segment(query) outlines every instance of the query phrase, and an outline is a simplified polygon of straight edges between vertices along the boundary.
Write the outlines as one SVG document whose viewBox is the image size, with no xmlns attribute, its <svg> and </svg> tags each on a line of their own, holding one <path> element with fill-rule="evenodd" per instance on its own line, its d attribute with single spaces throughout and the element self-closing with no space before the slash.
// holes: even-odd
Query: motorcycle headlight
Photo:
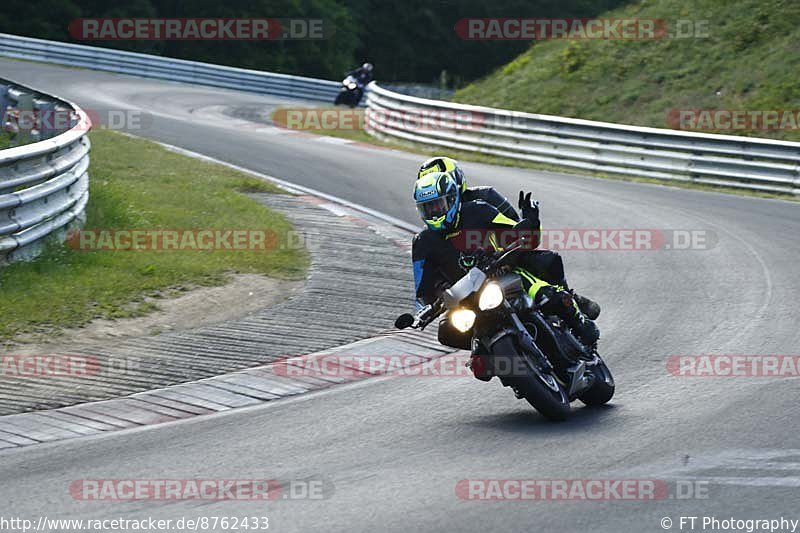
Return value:
<svg viewBox="0 0 800 533">
<path fill-rule="evenodd" d="M 350 90 L 354 90 L 357 86 L 357 84 L 351 82 L 347 84 L 347 88 Z"/>
<path fill-rule="evenodd" d="M 496 308 L 503 302 L 504 296 L 501 288 L 497 283 L 491 282 L 485 286 L 480 295 L 478 305 L 480 310 L 487 310 Z"/>
<path fill-rule="evenodd" d="M 471 329 L 474 324 L 476 319 L 476 315 L 474 311 L 467 309 L 458 309 L 451 312 L 449 318 L 451 324 L 459 331 L 463 333 Z"/>
</svg>

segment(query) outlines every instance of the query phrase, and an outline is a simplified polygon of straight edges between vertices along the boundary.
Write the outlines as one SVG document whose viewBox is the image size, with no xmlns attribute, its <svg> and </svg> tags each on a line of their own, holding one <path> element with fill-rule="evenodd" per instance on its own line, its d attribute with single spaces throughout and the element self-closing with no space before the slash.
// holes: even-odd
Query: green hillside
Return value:
<svg viewBox="0 0 800 533">
<path fill-rule="evenodd" d="M 667 114 L 673 109 L 800 110 L 800 3 L 795 0 L 644 0 L 610 12 L 602 17 L 630 17 L 663 19 L 671 29 L 678 20 L 707 21 L 706 38 L 668 38 L 635 41 L 569 40 L 535 42 L 526 52 L 485 78 L 458 91 L 454 97 L 456 101 L 524 111 L 657 127 L 668 127 Z M 728 130 L 717 132 L 800 140 L 800 129 L 778 131 Z"/>
</svg>

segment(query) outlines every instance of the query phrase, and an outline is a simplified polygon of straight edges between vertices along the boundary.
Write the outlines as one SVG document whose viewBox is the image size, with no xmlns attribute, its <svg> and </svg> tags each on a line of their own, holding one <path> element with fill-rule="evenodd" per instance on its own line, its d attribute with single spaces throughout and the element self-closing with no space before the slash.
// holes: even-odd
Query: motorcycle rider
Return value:
<svg viewBox="0 0 800 533">
<path fill-rule="evenodd" d="M 514 208 L 507 199 L 492 187 L 485 186 L 468 188 L 465 175 L 455 159 L 443 156 L 435 156 L 423 162 L 417 174 L 417 179 L 421 178 L 427 174 L 433 172 L 443 172 L 452 174 L 460 190 L 462 197 L 462 201 L 466 202 L 478 199 L 490 204 L 494 206 L 499 212 L 515 221 L 519 221 L 519 218 Z"/>
<path fill-rule="evenodd" d="M 474 200 L 480 200 L 493 206 L 502 214 L 515 222 L 519 222 L 519 217 L 516 211 L 507 198 L 490 186 L 474 187 L 467 187 L 465 174 L 456 160 L 443 156 L 435 156 L 422 163 L 417 175 L 417 180 L 432 172 L 441 172 L 450 173 L 458 185 L 461 195 L 461 201 L 465 203 Z M 533 249 L 525 256 L 525 267 L 536 277 L 572 293 L 579 308 L 589 319 L 596 320 L 600 313 L 600 306 L 592 300 L 576 293 L 570 289 L 566 279 L 562 257 L 556 252 L 551 250 Z M 538 202 L 533 202 L 533 208 L 529 218 L 536 231 L 541 231 Z M 519 204 L 524 202 L 523 193 L 520 192 Z M 532 247 L 538 246 L 538 241 Z"/>
<path fill-rule="evenodd" d="M 442 172 L 437 170 L 425 174 L 415 182 L 413 196 L 422 219 L 427 227 L 413 238 L 412 256 L 417 303 L 422 306 L 432 303 L 444 290 L 466 274 L 470 259 L 453 241 L 461 235 L 473 231 L 486 231 L 490 233 L 509 229 L 537 231 L 539 227 L 538 208 L 530 193 L 520 195 L 521 201 L 519 205 L 523 219 L 517 222 L 506 216 L 492 205 L 480 199 L 463 201 L 463 193 L 452 171 Z M 597 326 L 581 312 L 574 300 L 572 294 L 533 275 L 524 266 L 529 252 L 520 253 L 521 262 L 517 270 L 528 293 L 546 314 L 553 314 L 562 318 L 579 340 L 588 346 L 593 346 L 599 337 Z M 448 334 L 440 330 L 440 340 Z"/>
<path fill-rule="evenodd" d="M 373 80 L 373 66 L 370 62 L 365 62 L 359 67 L 347 73 L 346 76 L 353 76 L 356 80 L 360 87 L 364 87 Z"/>
</svg>

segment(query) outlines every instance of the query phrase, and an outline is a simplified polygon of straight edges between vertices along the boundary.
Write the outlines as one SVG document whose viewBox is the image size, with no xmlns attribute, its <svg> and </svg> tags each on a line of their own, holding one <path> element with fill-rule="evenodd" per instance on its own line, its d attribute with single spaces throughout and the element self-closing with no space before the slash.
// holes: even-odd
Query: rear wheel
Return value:
<svg viewBox="0 0 800 533">
<path fill-rule="evenodd" d="M 592 406 L 605 404 L 611 400 L 615 391 L 615 386 L 612 374 L 602 359 L 601 359 L 594 368 L 595 381 L 590 388 L 577 397 L 586 405 Z"/>
<path fill-rule="evenodd" d="M 519 357 L 526 365 L 514 365 L 515 370 L 520 366 L 524 369 L 525 375 L 515 375 L 504 379 L 504 383 L 508 384 L 516 390 L 519 396 L 524 397 L 528 403 L 550 421 L 561 421 L 566 419 L 570 411 L 570 405 L 568 395 L 552 374 L 539 372 L 534 366 L 530 358 L 518 348 L 516 340 L 512 335 L 507 335 L 495 343 L 492 347 L 492 355 Z"/>
</svg>

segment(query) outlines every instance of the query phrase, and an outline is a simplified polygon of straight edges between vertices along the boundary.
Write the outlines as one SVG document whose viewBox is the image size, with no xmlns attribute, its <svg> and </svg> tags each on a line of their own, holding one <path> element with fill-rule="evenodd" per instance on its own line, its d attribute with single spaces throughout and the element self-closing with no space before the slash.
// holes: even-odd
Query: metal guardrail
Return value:
<svg viewBox="0 0 800 533">
<path fill-rule="evenodd" d="M 422 98 L 441 100 L 448 100 L 454 95 L 455 91 L 451 89 L 445 89 L 437 86 L 411 83 L 392 82 L 390 83 L 385 83 L 383 87 L 384 89 L 406 95 Z"/>
<path fill-rule="evenodd" d="M 269 94 L 332 102 L 341 86 L 340 82 L 252 70 L 97 47 L 45 40 L 0 33 L 0 56 L 74 66 L 125 74 L 238 90 L 262 94 Z"/>
<path fill-rule="evenodd" d="M 63 233 L 72 222 L 82 218 L 88 198 L 89 139 L 85 136 L 92 123 L 83 111 L 70 103 L 12 82 L 0 80 L 0 126 L 13 135 L 12 144 L 21 146 L 0 150 L 0 264 L 34 256 L 39 252 L 45 237 L 59 232 Z M 0 33 L 0 56 L 59 64 L 151 78 L 252 92 L 332 102 L 341 87 L 340 82 L 251 70 L 103 48 L 24 37 Z M 49 113 L 62 115 L 65 110 L 75 111 L 75 119 L 66 132 L 38 126 L 38 121 Z M 22 118 L 32 113 L 34 126 L 21 127 Z"/>
<path fill-rule="evenodd" d="M 800 143 L 632 126 L 528 113 L 424 99 L 392 92 L 372 82 L 367 93 L 367 132 L 378 137 L 390 137 L 412 142 L 596 172 L 699 183 L 758 191 L 800 194 Z"/>
<path fill-rule="evenodd" d="M 10 146 L 17 146 L 48 139 L 71 128 L 78 119 L 73 108 L 69 104 L 35 92 L 30 89 L 24 89 L 20 86 L 15 86 L 9 83 L 0 86 L 0 127 L 11 137 Z"/>
<path fill-rule="evenodd" d="M 0 151 L 0 264 L 32 257 L 40 252 L 47 236 L 63 237 L 72 222 L 82 221 L 88 198 L 88 174 L 90 143 L 86 135 L 92 125 L 88 116 L 75 105 L 16 83 L 0 79 L 0 123 L 13 132 L 16 125 L 14 117 L 22 111 L 29 111 L 35 116 L 61 109 L 68 109 L 71 116 L 63 131 L 35 128 L 19 130 L 15 134 L 27 136 L 26 140 L 33 142 Z"/>
</svg>

